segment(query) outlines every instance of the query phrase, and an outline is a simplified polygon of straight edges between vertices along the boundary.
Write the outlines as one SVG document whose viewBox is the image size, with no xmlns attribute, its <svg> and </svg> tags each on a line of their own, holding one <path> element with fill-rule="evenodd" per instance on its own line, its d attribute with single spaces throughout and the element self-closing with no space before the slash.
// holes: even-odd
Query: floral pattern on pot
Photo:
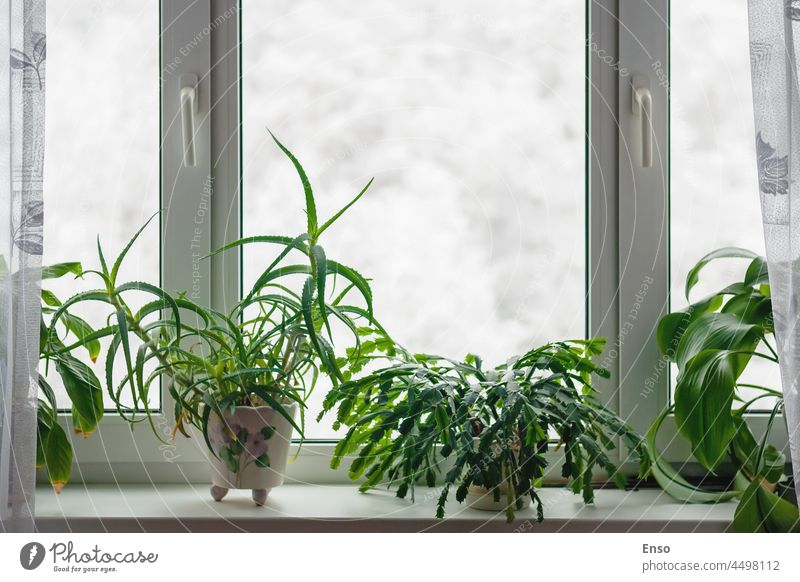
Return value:
<svg viewBox="0 0 800 582">
<path fill-rule="evenodd" d="M 269 441 L 275 433 L 275 429 L 269 424 L 269 419 L 264 416 L 253 414 L 244 415 L 238 410 L 232 413 L 228 412 L 224 413 L 224 422 L 214 423 L 209 426 L 209 439 L 212 445 L 214 453 L 222 460 L 229 471 L 238 474 L 253 463 L 258 467 L 266 468 L 270 466 L 269 447 Z"/>
</svg>

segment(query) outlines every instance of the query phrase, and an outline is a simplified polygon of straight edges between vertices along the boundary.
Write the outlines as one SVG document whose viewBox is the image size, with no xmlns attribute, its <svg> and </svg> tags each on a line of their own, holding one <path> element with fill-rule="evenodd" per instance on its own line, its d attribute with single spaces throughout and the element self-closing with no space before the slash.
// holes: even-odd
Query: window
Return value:
<svg viewBox="0 0 800 582">
<path fill-rule="evenodd" d="M 660 316 L 683 305 L 682 286 L 687 268 L 710 249 L 733 244 L 761 252 L 750 107 L 744 7 L 731 10 L 723 0 L 695 3 L 552 0 L 538 2 L 473 0 L 446 7 L 428 0 L 349 3 L 342 1 L 162 0 L 160 6 L 124 1 L 98 7 L 93 25 L 68 6 L 51 6 L 51 46 L 64 45 L 62 53 L 51 50 L 48 181 L 64 191 L 47 197 L 61 216 L 73 211 L 80 230 L 48 222 L 48 262 L 82 256 L 97 229 L 112 247 L 161 205 L 161 241 L 153 231 L 140 247 L 133 274 L 191 294 L 194 300 L 225 310 L 252 281 L 262 257 L 249 252 L 198 259 L 241 235 L 270 232 L 292 235 L 303 230 L 301 185 L 269 139 L 268 126 L 296 153 L 308 171 L 323 212 L 338 207 L 374 175 L 374 187 L 345 220 L 326 233 L 328 254 L 343 258 L 373 279 L 377 314 L 395 338 L 415 351 L 441 352 L 458 357 L 474 351 L 496 361 L 538 342 L 589 335 L 609 338 L 601 363 L 612 371 L 611 380 L 596 382 L 603 399 L 642 432 L 670 400 L 670 367 L 658 351 L 653 334 Z M 203 439 L 180 439 L 168 450 L 145 429 L 133 431 L 109 414 L 98 437 L 75 444 L 83 479 L 103 479 L 121 480 L 205 480 Z M 327 469 L 332 427 L 310 424 L 311 443 L 290 468 L 292 479 L 315 481 L 347 479 Z M 197 88 L 196 166 L 184 167 L 179 104 L 180 90 L 188 84 Z M 77 74 L 88 89 L 80 102 L 63 101 L 58 94 Z M 633 90 L 651 93 L 651 132 L 633 104 Z M 669 460 L 689 460 L 688 448 L 667 434 Z M 164 393 L 159 428 L 171 434 L 170 397 Z M 703 280 L 715 286 L 725 274 L 709 270 Z M 693 49 L 698 37 L 708 38 L 701 59 Z M 154 33 L 160 25 L 160 61 Z"/>
<path fill-rule="evenodd" d="M 324 215 L 333 213 L 374 176 L 373 188 L 344 221 L 326 234 L 328 249 L 372 279 L 377 315 L 396 340 L 414 351 L 462 357 L 471 352 L 495 363 L 551 339 L 585 337 L 585 112 L 584 1 L 545 1 L 532 10 L 521 0 L 497 4 L 482 0 L 448 8 L 430 0 L 400 3 L 384 0 L 357 6 L 345 1 L 266 2 L 243 1 L 243 233 L 248 236 L 267 232 L 294 235 L 304 230 L 303 196 L 294 171 L 277 151 L 265 127 L 270 127 L 300 158 L 308 170 Z M 248 289 L 263 267 L 262 249 L 243 253 L 244 286 Z M 311 424 L 309 437 L 334 436 L 328 427 Z M 319 408 L 324 391 L 318 390 L 309 408 Z"/>
</svg>

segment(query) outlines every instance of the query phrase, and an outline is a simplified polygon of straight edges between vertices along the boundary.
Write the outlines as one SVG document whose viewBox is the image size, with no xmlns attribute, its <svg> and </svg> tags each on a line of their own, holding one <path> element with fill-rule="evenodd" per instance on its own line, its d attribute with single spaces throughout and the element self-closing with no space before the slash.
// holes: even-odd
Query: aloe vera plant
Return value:
<svg viewBox="0 0 800 582">
<path fill-rule="evenodd" d="M 774 347 L 774 329 L 767 264 L 764 258 L 748 250 L 736 248 L 723 248 L 704 256 L 687 274 L 685 292 L 689 307 L 667 315 L 658 323 L 657 336 L 660 350 L 678 369 L 674 400 L 654 421 L 647 434 L 647 444 L 653 458 L 653 475 L 663 489 L 677 499 L 690 502 L 718 502 L 740 497 L 733 526 L 740 531 L 800 531 L 800 517 L 797 506 L 783 498 L 787 493 L 786 457 L 768 441 L 776 416 L 784 405 L 781 392 L 773 388 L 745 382 L 740 378 L 753 358 L 768 360 L 778 366 L 778 356 Z M 662 457 L 656 443 L 658 432 L 672 413 L 681 435 L 689 441 L 696 459 L 713 474 L 724 462 L 734 467 L 735 477 L 727 489 L 721 491 L 691 484 Z M 743 278 L 704 298 L 691 302 L 690 294 L 707 264 L 718 259 L 735 259 L 749 261 Z M 759 441 L 748 426 L 748 414 L 767 398 L 775 399 L 765 433 Z M 745 388 L 755 391 L 756 395 L 745 400 L 740 393 Z"/>
<path fill-rule="evenodd" d="M 368 281 L 353 268 L 327 258 L 319 237 L 366 193 L 371 180 L 351 201 L 324 223 L 318 219 L 314 194 L 307 175 L 296 157 L 273 136 L 274 141 L 296 170 L 304 192 L 308 231 L 295 236 L 265 235 L 242 238 L 212 253 L 217 254 L 255 244 L 267 244 L 279 250 L 244 297 L 226 314 L 188 300 L 185 293 L 172 293 L 144 281 L 120 281 L 120 270 L 125 257 L 147 224 L 134 235 L 110 266 L 98 241 L 98 269 L 83 271 L 84 278 L 95 278 L 99 287 L 76 294 L 54 308 L 46 335 L 54 346 L 59 343 L 57 325 L 71 320 L 70 311 L 80 305 L 91 303 L 107 310 L 109 324 L 58 346 L 49 358 L 71 358 L 73 351 L 89 347 L 93 354 L 101 342 L 106 342 L 105 388 L 118 413 L 132 423 L 149 422 L 155 431 L 151 396 L 160 378 L 167 377 L 169 391 L 174 400 L 175 429 L 188 437 L 187 424 L 198 427 L 213 452 L 207 429 L 212 414 L 225 422 L 225 412 L 239 406 L 271 406 L 303 436 L 305 402 L 323 372 L 336 386 L 345 379 L 352 362 L 360 361 L 359 352 L 363 336 L 387 337 L 372 316 L 372 292 Z M 332 344 L 335 325 L 350 333 L 349 351 L 338 357 Z M 301 412 L 299 425 L 287 410 L 289 403 L 297 403 Z M 130 301 L 138 296 L 149 297 L 142 307 L 134 308 Z M 119 375 L 115 364 L 120 360 L 124 363 Z"/>
<path fill-rule="evenodd" d="M 485 368 L 481 359 L 471 354 L 463 362 L 425 354 L 412 355 L 400 348 L 387 366 L 345 382 L 328 392 L 323 413 L 336 409 L 336 425 L 350 428 L 337 445 L 332 462 L 334 468 L 352 455 L 349 470 L 351 479 L 362 479 L 361 492 L 380 485 L 396 486 L 398 497 L 414 496 L 418 481 L 430 487 L 440 485 L 436 515 L 442 519 L 452 489 L 458 502 L 464 501 L 473 486 L 486 488 L 495 501 L 503 502 L 509 522 L 528 496 L 537 504 L 537 520 L 543 519 L 543 507 L 537 492 L 549 463 L 546 456 L 554 432 L 558 438 L 555 448 L 564 451 L 562 474 L 572 492 L 581 493 L 588 504 L 594 497 L 593 472 L 602 467 L 617 486 L 624 487 L 627 479 L 608 455 L 618 437 L 639 461 L 642 475 L 648 471 L 648 457 L 641 437 L 596 399 L 591 384 L 591 375 L 607 376 L 609 372 L 595 365 L 590 359 L 601 352 L 604 340 L 554 342 L 534 349 L 493 368 Z"/>
</svg>

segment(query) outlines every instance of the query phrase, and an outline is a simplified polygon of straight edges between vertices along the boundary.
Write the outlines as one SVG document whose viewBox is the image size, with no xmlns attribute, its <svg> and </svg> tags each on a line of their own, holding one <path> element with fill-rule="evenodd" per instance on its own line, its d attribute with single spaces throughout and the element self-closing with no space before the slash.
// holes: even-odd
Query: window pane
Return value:
<svg viewBox="0 0 800 582">
<path fill-rule="evenodd" d="M 706 253 L 724 246 L 744 247 L 762 255 L 765 251 L 758 192 L 750 71 L 747 12 L 742 5 L 732 10 L 728 0 L 708 0 L 704 2 L 673 2 L 671 9 L 671 273 L 672 310 L 685 307 L 684 285 L 687 272 Z M 701 275 L 700 284 L 692 291 L 692 298 L 698 299 L 741 278 L 747 265 L 745 260 L 723 260 L 709 266 Z M 781 390 L 778 366 L 755 358 L 748 366 L 741 382 L 765 385 Z M 697 39 L 703 39 L 702 57 L 698 58 Z M 749 394 L 746 390 L 741 393 L 746 400 Z M 772 407 L 765 399 L 763 407 Z"/>
<path fill-rule="evenodd" d="M 319 215 L 330 216 L 374 176 L 372 189 L 341 223 L 325 233 L 327 254 L 353 266 L 373 280 L 376 315 L 398 341 L 412 350 L 462 357 L 472 351 L 495 363 L 547 340 L 583 337 L 585 325 L 585 126 L 585 8 L 583 0 L 538 1 L 534 11 L 526 0 L 495 2 L 476 0 L 447 6 L 430 0 L 365 2 L 292 0 L 266 2 L 243 0 L 244 233 L 303 233 L 302 191 L 294 172 L 273 145 L 265 128 L 269 127 L 302 161 L 318 194 Z M 245 287 L 265 265 L 263 256 L 244 253 Z M 309 437 L 332 437 L 330 427 L 310 425 Z"/>
<path fill-rule="evenodd" d="M 107 259 L 116 255 L 141 224 L 159 208 L 159 101 L 158 94 L 159 52 L 158 48 L 159 24 L 158 3 L 128 0 L 100 3 L 95 0 L 70 0 L 48 4 L 48 48 L 45 189 L 47 215 L 45 223 L 45 264 L 67 261 L 81 261 L 85 268 L 97 268 L 96 236 L 100 237 Z M 124 280 L 159 282 L 159 235 L 157 225 L 151 225 L 130 252 L 120 275 Z M 80 290 L 97 287 L 97 281 L 83 283 L 65 279 L 44 283 L 62 299 Z M 107 312 L 96 306 L 75 311 L 95 326 L 103 326 Z M 69 402 L 61 386 L 56 384 L 59 407 L 69 407 Z M 104 378 L 104 363 L 102 355 L 94 367 L 99 378 Z M 50 378 L 55 384 L 58 378 L 52 373 Z"/>
</svg>

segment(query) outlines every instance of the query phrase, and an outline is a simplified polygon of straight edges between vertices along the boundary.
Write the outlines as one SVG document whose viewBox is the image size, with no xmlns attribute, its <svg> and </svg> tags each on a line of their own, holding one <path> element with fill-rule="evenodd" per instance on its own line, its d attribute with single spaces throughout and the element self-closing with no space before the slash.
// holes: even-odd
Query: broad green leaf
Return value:
<svg viewBox="0 0 800 582">
<path fill-rule="evenodd" d="M 688 302 L 691 290 L 698 282 L 701 270 L 711 261 L 722 258 L 742 258 L 753 259 L 759 256 L 758 255 L 746 249 L 733 247 L 726 247 L 714 251 L 706 255 L 691 269 L 687 275 L 685 287 L 685 295 Z"/>
<path fill-rule="evenodd" d="M 701 352 L 690 360 L 678 379 L 675 392 L 675 419 L 681 433 L 690 441 L 694 455 L 706 468 L 713 471 L 725 457 L 728 446 L 736 431 L 731 411 L 737 375 L 736 356 L 726 351 L 710 349 Z"/>
<path fill-rule="evenodd" d="M 56 360 L 56 369 L 62 380 L 65 389 L 77 414 L 82 418 L 81 429 L 90 432 L 94 429 L 102 417 L 104 409 L 103 402 L 102 388 L 98 379 L 90 367 L 74 357 L 67 355 L 61 355 Z"/>
<path fill-rule="evenodd" d="M 768 444 L 765 449 L 762 461 L 762 470 L 763 476 L 769 483 L 776 484 L 785 480 L 785 471 L 786 457 L 783 452 L 779 450 L 774 446 Z"/>
<path fill-rule="evenodd" d="M 676 349 L 675 358 L 679 371 L 683 372 L 689 360 L 701 352 L 708 349 L 734 351 L 750 351 L 754 350 L 760 334 L 759 328 L 755 325 L 744 323 L 734 315 L 726 313 L 706 313 L 697 318 L 686 328 Z M 737 365 L 735 369 L 736 377 L 740 375 L 749 360 L 749 354 L 738 354 L 734 359 Z"/>
<path fill-rule="evenodd" d="M 101 345 L 98 339 L 93 339 L 93 335 L 95 331 L 86 321 L 81 318 L 71 314 L 65 311 L 61 318 L 65 326 L 78 340 L 82 342 L 89 355 L 92 362 L 96 362 L 101 349 Z"/>
<path fill-rule="evenodd" d="M 702 315 L 716 310 L 722 305 L 723 297 L 719 295 L 713 295 L 704 300 L 694 304 L 683 310 L 668 314 L 659 321 L 656 334 L 658 345 L 661 353 L 667 356 L 671 361 L 675 361 L 676 350 L 683 335 L 691 323 Z"/>
<path fill-rule="evenodd" d="M 758 453 L 759 446 L 742 415 L 741 411 L 736 411 L 732 414 L 736 431 L 731 442 L 732 452 L 736 460 L 749 478 L 753 478 L 756 474 L 756 469 L 755 465 Z"/>
<path fill-rule="evenodd" d="M 736 295 L 729 299 L 721 311 L 739 318 L 743 323 L 757 325 L 769 333 L 772 328 L 772 310 L 771 299 L 762 295 L 760 292 L 749 292 Z"/>
<path fill-rule="evenodd" d="M 45 464 L 45 457 L 44 452 L 45 444 L 50 433 L 51 428 L 51 424 L 46 424 L 41 421 L 41 414 L 40 419 L 37 425 L 36 454 L 36 468 L 39 469 L 43 468 Z"/>
<path fill-rule="evenodd" d="M 800 516 L 797 505 L 793 504 L 764 488 L 758 480 L 753 480 L 743 494 L 735 512 L 733 523 L 734 531 L 748 533 L 800 533 Z"/>
<path fill-rule="evenodd" d="M 745 285 L 752 286 L 769 283 L 767 263 L 763 257 L 757 256 L 749 265 L 745 275 L 744 281 Z"/>
<path fill-rule="evenodd" d="M 42 279 L 50 279 L 59 278 L 66 274 L 71 273 L 77 277 L 81 276 L 83 272 L 81 262 L 66 262 L 64 263 L 60 263 L 48 266 L 43 266 L 41 276 Z"/>
<path fill-rule="evenodd" d="M 52 410 L 57 410 L 57 403 L 54 390 L 53 389 L 42 374 L 38 374 L 38 384 L 40 393 L 44 395 L 46 400 L 48 404 Z M 41 410 L 43 406 L 39 405 L 39 410 Z"/>
<path fill-rule="evenodd" d="M 51 427 L 46 439 L 42 444 L 43 462 L 49 480 L 55 491 L 59 494 L 64 485 L 69 481 L 73 454 L 69 440 L 64 430 L 58 423 L 54 423 Z"/>
<path fill-rule="evenodd" d="M 78 411 L 74 404 L 71 408 L 71 414 L 73 430 L 75 434 L 83 435 L 83 438 L 87 438 L 95 431 L 97 423 L 92 421 L 91 419 L 85 419 Z"/>
<path fill-rule="evenodd" d="M 46 289 L 42 289 L 41 292 L 42 299 L 45 304 L 51 307 L 58 307 L 61 305 L 61 301 L 58 299 L 54 293 Z"/>
</svg>

